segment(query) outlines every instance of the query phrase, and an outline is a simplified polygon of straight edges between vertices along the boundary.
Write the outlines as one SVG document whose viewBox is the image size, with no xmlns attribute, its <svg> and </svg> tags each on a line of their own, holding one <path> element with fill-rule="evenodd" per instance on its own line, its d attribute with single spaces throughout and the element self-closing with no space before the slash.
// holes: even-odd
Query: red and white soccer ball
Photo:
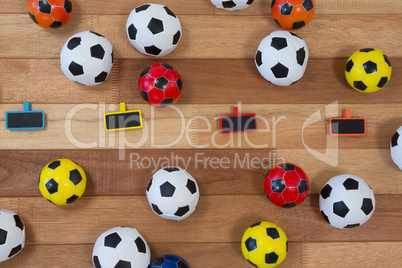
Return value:
<svg viewBox="0 0 402 268">
<path fill-rule="evenodd" d="M 173 67 L 165 63 L 156 63 L 151 65 L 144 69 L 140 76 L 138 80 L 138 90 L 143 99 L 149 104 L 156 107 L 165 107 L 175 103 L 181 95 L 182 91 L 182 80 L 180 75 L 177 70 Z"/>
</svg>

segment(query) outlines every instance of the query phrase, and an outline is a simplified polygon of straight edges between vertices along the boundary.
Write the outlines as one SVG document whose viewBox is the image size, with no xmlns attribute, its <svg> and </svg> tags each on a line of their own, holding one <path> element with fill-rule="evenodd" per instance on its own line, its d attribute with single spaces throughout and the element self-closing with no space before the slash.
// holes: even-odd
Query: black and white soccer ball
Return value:
<svg viewBox="0 0 402 268">
<path fill-rule="evenodd" d="M 25 245 L 25 227 L 19 215 L 14 212 L 10 210 L 0 210 L 0 262 L 5 261 L 13 257 L 19 253 L 23 249 Z"/>
<path fill-rule="evenodd" d="M 140 52 L 147 55 L 160 57 L 165 56 L 172 52 L 176 47 L 180 40 L 182 35 L 182 30 L 180 22 L 177 16 L 166 6 L 157 4 L 143 4 L 131 11 L 126 24 L 127 34 L 129 40 L 132 46 L 133 46 Z"/>
<path fill-rule="evenodd" d="M 247 8 L 248 7 L 255 1 L 253 0 L 211 0 L 212 4 L 214 4 L 216 7 L 230 11 L 238 10 Z"/>
<path fill-rule="evenodd" d="M 110 42 L 106 38 L 101 35 L 91 31 L 85 31 L 73 35 L 67 40 L 62 49 L 60 56 L 61 68 L 64 74 L 71 80 L 87 86 L 97 85 L 105 81 L 110 73 L 113 63 L 113 48 Z"/>
<path fill-rule="evenodd" d="M 145 240 L 136 229 L 128 227 L 115 227 L 101 234 L 94 245 L 92 256 L 93 264 L 95 268 L 147 268 L 150 263 L 151 253 L 147 243 Z"/>
<path fill-rule="evenodd" d="M 400 127 L 399 127 L 392 137 L 390 144 L 390 148 L 391 154 L 392 159 L 397 166 L 402 170 L 402 126 Z"/>
<path fill-rule="evenodd" d="M 260 74 L 267 80 L 276 85 L 283 86 L 288 86 L 298 81 L 304 74 L 307 65 L 309 54 L 308 48 L 304 40 L 291 32 L 283 31 L 274 31 L 262 40 L 257 50 L 255 57 L 255 63 Z"/>
<path fill-rule="evenodd" d="M 373 191 L 369 186 L 362 178 L 348 174 L 343 174 L 330 179 L 320 192 L 319 203 L 321 213 L 324 219 L 333 226 L 337 228 L 350 228 L 360 226 L 370 219 L 375 209 L 375 200 Z"/>
<path fill-rule="evenodd" d="M 183 220 L 192 214 L 196 208 L 199 200 L 199 189 L 196 180 L 186 171 L 178 167 L 168 167 L 161 169 L 155 173 L 149 182 L 146 190 L 146 194 L 150 205 L 153 211 L 162 218 L 172 220 Z"/>
</svg>

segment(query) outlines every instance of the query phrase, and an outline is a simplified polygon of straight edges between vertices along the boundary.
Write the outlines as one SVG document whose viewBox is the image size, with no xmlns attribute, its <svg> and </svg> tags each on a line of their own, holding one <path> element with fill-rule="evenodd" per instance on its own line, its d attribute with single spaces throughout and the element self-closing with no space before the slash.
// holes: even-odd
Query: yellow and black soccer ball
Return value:
<svg viewBox="0 0 402 268">
<path fill-rule="evenodd" d="M 241 248 L 245 259 L 255 266 L 262 268 L 270 268 L 278 265 L 286 258 L 288 246 L 287 237 L 281 228 L 275 224 L 270 222 L 262 221 L 251 226 L 246 230 L 242 238 Z"/>
<path fill-rule="evenodd" d="M 65 205 L 73 203 L 83 195 L 86 187 L 86 176 L 84 170 L 79 165 L 68 159 L 58 159 L 47 164 L 42 170 L 39 180 L 39 189 L 43 197 L 55 204 L 60 205 Z"/>
<path fill-rule="evenodd" d="M 384 53 L 377 49 L 371 48 L 366 48 L 355 52 L 348 60 L 346 64 L 345 71 L 345 75 L 348 82 L 351 87 L 360 92 L 369 93 L 377 91 L 386 85 L 390 79 L 391 74 L 392 70 L 391 64 L 388 58 Z"/>
</svg>

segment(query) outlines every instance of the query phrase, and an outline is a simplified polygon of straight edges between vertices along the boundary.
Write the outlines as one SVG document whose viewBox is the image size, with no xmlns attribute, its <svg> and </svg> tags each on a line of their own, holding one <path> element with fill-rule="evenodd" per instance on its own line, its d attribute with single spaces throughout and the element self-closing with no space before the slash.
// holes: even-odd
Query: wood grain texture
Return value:
<svg viewBox="0 0 402 268">
<path fill-rule="evenodd" d="M 48 31 L 33 24 L 30 20 L 29 16 L 20 14 L 0 14 L 0 27 L 4 33 L 0 41 L 0 58 L 59 58 L 61 48 L 67 39 L 75 33 L 87 30 L 95 31 L 107 37 L 114 47 L 116 58 L 144 58 L 147 57 L 134 49 L 128 41 L 125 26 L 127 17 L 122 15 L 106 15 L 102 16 L 88 15 L 78 15 L 75 20 L 57 31 Z M 264 16 L 226 16 L 223 22 L 222 17 L 210 15 L 182 15 L 180 19 L 183 30 L 183 37 L 175 50 L 165 58 L 194 59 L 236 59 L 253 58 L 261 40 L 271 32 L 279 29 L 273 21 Z M 311 26 L 302 29 L 297 33 L 307 42 L 311 59 L 348 58 L 356 50 L 366 47 L 375 47 L 381 50 L 391 58 L 402 57 L 402 51 L 399 46 L 392 38 L 388 38 L 395 31 L 399 31 L 397 22 L 402 20 L 402 15 L 357 15 L 351 16 L 345 21 L 341 15 L 316 15 Z M 362 32 L 362 28 L 371 30 Z"/>
</svg>

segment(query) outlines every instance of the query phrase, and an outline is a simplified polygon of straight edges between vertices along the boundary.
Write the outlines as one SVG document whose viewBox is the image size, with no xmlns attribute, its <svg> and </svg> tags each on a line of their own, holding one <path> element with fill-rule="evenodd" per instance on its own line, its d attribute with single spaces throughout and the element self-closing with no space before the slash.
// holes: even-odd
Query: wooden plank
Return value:
<svg viewBox="0 0 402 268">
<path fill-rule="evenodd" d="M 211 195 L 264 194 L 262 184 L 266 173 L 271 166 L 283 161 L 294 163 L 303 168 L 310 180 L 310 194 L 318 194 L 325 183 L 332 177 L 340 174 L 349 173 L 357 175 L 366 180 L 376 194 L 401 194 L 402 184 L 400 177 L 400 170 L 395 166 L 390 158 L 388 149 L 340 149 L 338 157 L 338 165 L 334 167 L 317 159 L 306 150 L 286 149 L 272 150 L 225 150 L 127 150 L 125 154 L 125 160 L 119 160 L 119 155 L 117 151 L 103 150 L 78 150 L 18 151 L 0 151 L 0 157 L 2 161 L 0 165 L 0 196 L 40 196 L 36 179 L 45 165 L 49 162 L 62 157 L 71 159 L 83 167 L 88 177 L 88 183 L 85 195 L 145 195 L 144 189 L 153 173 L 165 166 L 179 166 L 188 170 L 196 179 L 204 195 Z"/>
<path fill-rule="evenodd" d="M 286 88 L 275 86 L 262 78 L 259 74 L 253 61 L 249 59 L 231 60 L 218 59 L 214 60 L 171 60 L 166 61 L 175 67 L 182 75 L 184 86 L 184 91 L 178 103 L 182 104 L 203 103 L 235 103 L 239 101 L 251 104 L 266 102 L 274 104 L 289 103 L 329 103 L 336 100 L 342 103 L 397 103 L 402 97 L 402 93 L 398 86 L 402 83 L 402 74 L 396 71 L 392 73 L 392 78 L 385 88 L 375 94 L 362 94 L 349 87 L 344 76 L 344 66 L 347 59 L 310 60 L 307 71 L 301 80 L 290 88 Z M 137 92 L 137 80 L 139 75 L 145 67 L 155 62 L 154 59 L 116 60 L 109 79 L 104 83 L 95 87 L 88 87 L 72 82 L 66 78 L 60 69 L 58 59 L 0 59 L 0 76 L 2 82 L 0 86 L 0 103 L 16 103 L 28 100 L 41 103 L 77 103 L 96 102 L 103 99 L 109 102 L 125 102 L 143 104 L 144 102 Z M 392 61 L 393 70 L 402 69 L 402 58 L 397 58 Z M 47 75 L 38 75 L 38 70 Z M 26 83 L 29 76 L 29 88 Z"/>
<path fill-rule="evenodd" d="M 377 1 L 367 0 L 363 1 L 355 0 L 329 0 L 325 1 L 316 1 L 316 14 L 397 14 L 402 7 L 400 1 L 396 0 L 388 0 L 382 1 L 380 6 Z M 162 3 L 166 5 L 177 14 L 214 14 L 222 16 L 227 15 L 269 15 L 271 1 L 260 1 L 256 0 L 251 6 L 246 9 L 233 12 L 217 9 L 208 1 L 200 1 L 194 2 L 171 0 L 166 0 Z M 124 1 L 114 1 L 113 4 L 92 0 L 73 1 L 75 6 L 74 14 L 115 14 L 128 15 L 131 10 L 141 3 L 128 3 Z M 19 2 L 6 2 L 0 6 L 0 13 L 26 13 L 26 6 L 24 1 Z"/>
<path fill-rule="evenodd" d="M 364 104 L 303 104 L 241 105 L 240 110 L 244 112 L 255 112 L 258 118 L 257 123 L 259 129 L 255 132 L 235 134 L 220 134 L 218 116 L 232 114 L 232 107 L 238 105 L 179 105 L 163 109 L 154 109 L 147 104 L 127 105 L 127 109 L 140 109 L 143 113 L 144 128 L 138 130 L 111 132 L 105 133 L 103 123 L 103 114 L 108 111 L 115 111 L 119 109 L 117 105 L 100 103 L 98 104 L 35 104 L 31 107 L 35 110 L 43 110 L 47 117 L 47 128 L 42 131 L 10 131 L 5 129 L 4 116 L 0 121 L 0 149 L 26 150 L 39 149 L 128 149 L 155 149 L 216 148 L 223 149 L 244 148 L 265 149 L 269 148 L 304 149 L 309 147 L 323 149 L 339 148 L 350 149 L 382 149 L 389 148 L 389 142 L 393 134 L 401 123 L 402 104 L 373 104 L 369 106 Z M 343 137 L 338 139 L 327 135 L 327 123 L 316 120 L 326 120 L 332 117 L 340 117 L 343 110 L 352 109 L 352 117 L 366 117 L 368 124 L 366 137 Z M 10 111 L 21 110 L 23 105 L 7 104 L 0 107 L 0 114 Z M 332 111 L 322 115 L 321 119 L 319 114 L 328 108 Z"/>
<path fill-rule="evenodd" d="M 323 267 L 323 266 L 331 268 L 340 267 L 399 267 L 401 258 L 400 255 L 400 250 L 402 246 L 402 242 L 378 242 L 354 243 L 347 242 L 343 243 L 307 243 L 303 244 L 303 267 Z"/>
<path fill-rule="evenodd" d="M 151 249 L 151 258 L 152 260 L 158 256 L 165 254 L 174 254 L 183 257 L 193 268 L 212 267 L 225 267 L 231 264 L 236 264 L 236 267 L 243 268 L 249 268 L 250 264 L 243 258 L 239 243 L 153 243 L 149 245 Z M 7 261 L 8 268 L 27 267 L 63 267 L 67 266 L 72 267 L 92 267 L 91 257 L 92 255 L 93 245 L 34 245 L 36 246 L 27 245 L 19 255 Z M 289 252 L 281 267 L 295 267 L 299 266 L 302 260 L 302 255 L 301 251 L 302 247 L 302 243 L 289 243 Z"/>
<path fill-rule="evenodd" d="M 116 58 L 146 58 L 129 44 L 123 26 L 126 22 L 127 16 L 119 15 L 78 15 L 74 21 L 57 31 L 48 31 L 32 24 L 29 17 L 24 14 L 0 14 L 0 27 L 3 31 L 3 36 L 0 41 L 0 58 L 59 58 L 61 48 L 68 37 L 78 32 L 90 29 L 106 36 L 114 46 Z M 208 59 L 221 58 L 230 59 L 253 58 L 260 41 L 269 33 L 278 29 L 273 20 L 267 20 L 266 16 L 227 16 L 224 23 L 221 17 L 210 15 L 182 15 L 180 18 L 184 32 L 182 40 L 175 51 L 165 58 L 193 59 L 198 58 Z M 310 57 L 315 59 L 342 58 L 348 58 L 354 51 L 368 46 L 377 48 L 383 51 L 391 58 L 402 56 L 402 52 L 395 38 L 390 38 L 398 26 L 395 22 L 402 20 L 402 15 L 374 15 L 370 16 L 362 15 L 347 16 L 337 15 L 317 15 L 312 25 L 301 30 L 297 33 L 304 38 L 309 47 Z M 370 31 L 362 31 L 362 26 Z M 357 27 L 348 27 L 353 24 Z"/>
<path fill-rule="evenodd" d="M 52 204 L 41 197 L 24 197 L 0 198 L 0 207 L 10 209 L 19 213 L 27 227 L 27 244 L 92 244 L 102 232 L 116 226 L 128 226 L 137 228 L 149 243 L 166 243 L 170 242 L 183 243 L 191 242 L 216 243 L 239 242 L 244 232 L 248 226 L 262 220 L 270 221 L 279 225 L 287 234 L 289 241 L 296 242 L 329 242 L 402 241 L 402 235 L 402 213 L 399 208 L 402 201 L 402 195 L 376 195 L 376 209 L 371 219 L 361 227 L 344 230 L 340 230 L 329 225 L 322 217 L 318 208 L 318 195 L 310 195 L 302 204 L 295 208 L 289 209 L 278 207 L 270 203 L 264 195 L 204 195 L 201 187 L 201 197 L 197 208 L 193 215 L 183 221 L 178 222 L 165 220 L 154 214 L 144 196 L 114 196 L 84 197 L 76 203 L 66 207 L 62 207 Z"/>
</svg>

